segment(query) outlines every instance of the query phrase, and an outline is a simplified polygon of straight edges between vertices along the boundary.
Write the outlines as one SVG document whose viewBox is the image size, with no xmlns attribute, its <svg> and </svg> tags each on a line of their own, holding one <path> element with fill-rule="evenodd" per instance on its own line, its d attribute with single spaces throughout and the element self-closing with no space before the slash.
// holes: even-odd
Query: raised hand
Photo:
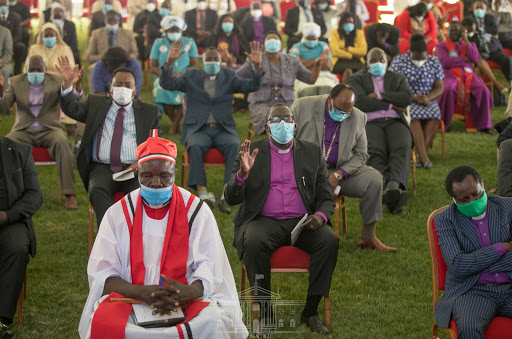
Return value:
<svg viewBox="0 0 512 339">
<path fill-rule="evenodd" d="M 168 57 L 166 64 L 172 66 L 175 60 L 176 60 L 182 56 L 185 52 L 185 50 L 184 50 L 180 52 L 181 49 L 183 45 L 183 41 L 182 40 L 178 40 L 174 42 L 173 42 L 171 46 L 171 48 L 169 52 Z"/>
<path fill-rule="evenodd" d="M 329 60 L 328 57 L 329 53 L 329 49 L 325 49 L 323 53 L 316 59 L 315 64 L 315 65 L 319 65 L 322 69 L 326 67 Z"/>
<path fill-rule="evenodd" d="M 232 62 L 232 56 L 229 52 L 228 48 L 224 46 L 219 46 L 218 49 L 220 53 L 221 57 L 221 58 L 224 62 L 228 63 Z"/>
<path fill-rule="evenodd" d="M 256 69 L 259 69 L 261 63 L 263 50 L 263 46 L 260 46 L 260 43 L 256 41 L 251 41 L 250 44 L 251 53 L 249 55 L 246 51 L 245 53 L 246 55 L 253 64 L 255 65 Z"/>
<path fill-rule="evenodd" d="M 63 82 L 63 90 L 64 90 L 70 87 L 73 83 L 75 79 L 75 72 L 74 67 L 72 67 L 68 57 L 66 56 L 60 56 L 62 57 L 58 57 L 58 65 L 54 65 L 59 72 L 62 78 Z M 78 68 L 77 64 L 75 67 Z"/>
<path fill-rule="evenodd" d="M 252 154 L 250 154 L 250 147 L 251 141 L 246 139 L 241 146 L 239 154 L 240 160 L 240 168 L 238 173 L 240 178 L 244 178 L 248 175 L 254 164 L 257 155 L 260 149 L 254 149 Z"/>
</svg>

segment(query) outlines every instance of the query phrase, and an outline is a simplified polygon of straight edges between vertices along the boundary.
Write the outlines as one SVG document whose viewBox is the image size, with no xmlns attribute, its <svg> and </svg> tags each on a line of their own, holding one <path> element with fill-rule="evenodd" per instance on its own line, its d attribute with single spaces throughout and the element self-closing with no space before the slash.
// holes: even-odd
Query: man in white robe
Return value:
<svg viewBox="0 0 512 339">
<path fill-rule="evenodd" d="M 137 148 L 138 174 L 142 189 L 137 189 L 109 208 L 102 221 L 88 264 L 88 273 L 90 292 L 80 321 L 79 332 L 81 338 L 116 338 L 110 331 L 110 321 L 115 324 L 115 319 L 98 319 L 101 314 L 116 317 L 120 312 L 111 311 L 95 314 L 100 305 L 128 307 L 122 302 L 100 304 L 113 292 L 125 297 L 141 301 L 152 308 L 154 313 L 163 314 L 170 313 L 178 303 L 183 306 L 197 297 L 202 297 L 201 304 L 210 303 L 195 316 L 181 325 L 148 329 L 135 325 L 132 311 L 128 317 L 123 334 L 125 338 L 236 338 L 246 338 L 248 333 L 243 321 L 232 271 L 221 239 L 216 221 L 210 209 L 189 192 L 174 185 L 175 173 L 176 145 L 170 141 L 156 137 L 151 137 Z M 139 243 L 143 256 L 130 257 L 130 252 L 139 253 L 134 245 L 137 230 L 141 233 Z M 175 231 L 184 230 L 189 240 L 187 244 L 177 239 Z M 172 275 L 181 269 L 177 263 L 183 258 L 182 277 L 183 284 L 174 280 L 180 280 Z M 174 215 L 182 216 L 184 223 L 168 222 L 169 217 L 173 221 L 177 220 Z M 181 255 L 176 249 L 188 248 L 188 257 Z M 132 284 L 133 278 L 143 280 L 143 284 Z M 173 266 L 174 273 L 170 273 L 168 266 Z M 97 324 L 104 320 L 102 329 Z M 162 286 L 164 280 L 168 286 Z"/>
</svg>

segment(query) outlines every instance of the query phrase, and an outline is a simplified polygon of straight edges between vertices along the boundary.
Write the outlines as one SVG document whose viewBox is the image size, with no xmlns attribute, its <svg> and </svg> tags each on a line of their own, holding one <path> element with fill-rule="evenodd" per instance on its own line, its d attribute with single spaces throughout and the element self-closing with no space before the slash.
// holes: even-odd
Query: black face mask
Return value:
<svg viewBox="0 0 512 339">
<path fill-rule="evenodd" d="M 461 39 L 461 33 L 459 32 L 450 32 L 449 35 L 450 40 L 451 40 L 456 43 Z"/>
</svg>

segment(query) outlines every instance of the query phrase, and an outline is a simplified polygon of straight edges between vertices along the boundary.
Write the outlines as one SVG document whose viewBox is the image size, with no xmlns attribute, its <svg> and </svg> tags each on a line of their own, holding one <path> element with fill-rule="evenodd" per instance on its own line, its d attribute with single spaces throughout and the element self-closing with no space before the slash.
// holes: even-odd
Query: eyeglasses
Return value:
<svg viewBox="0 0 512 339">
<path fill-rule="evenodd" d="M 282 121 L 282 120 L 288 123 L 294 122 L 294 120 L 293 116 L 289 115 L 285 115 L 283 116 L 273 116 L 269 117 L 268 121 L 271 123 L 278 123 Z"/>
</svg>

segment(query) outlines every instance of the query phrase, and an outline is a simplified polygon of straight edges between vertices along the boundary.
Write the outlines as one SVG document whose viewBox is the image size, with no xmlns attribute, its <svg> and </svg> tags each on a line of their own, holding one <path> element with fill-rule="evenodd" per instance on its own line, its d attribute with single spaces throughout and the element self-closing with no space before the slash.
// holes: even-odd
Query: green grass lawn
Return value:
<svg viewBox="0 0 512 339">
<path fill-rule="evenodd" d="M 495 136 L 478 133 L 465 133 L 463 122 L 453 121 L 451 132 L 446 135 L 447 160 L 441 160 L 441 136 L 436 137 L 434 147 L 429 154 L 435 166 L 430 170 L 419 169 L 417 175 L 418 183 L 417 196 L 413 198 L 411 185 L 409 202 L 401 215 L 395 216 L 385 211 L 383 221 L 378 223 L 377 234 L 384 243 L 399 248 L 396 254 L 384 254 L 359 249 L 356 244 L 361 228 L 357 199 L 348 199 L 348 234 L 340 237 L 338 260 L 331 287 L 331 330 L 334 338 L 429 338 L 432 321 L 432 295 L 431 270 L 425 224 L 430 212 L 451 202 L 444 189 L 444 178 L 453 167 L 464 164 L 475 166 L 484 179 L 487 191 L 497 183 Z M 17 338 L 77 338 L 77 327 L 88 292 L 88 285 L 86 272 L 87 260 L 88 198 L 75 169 L 79 207 L 78 211 L 68 211 L 58 204 L 57 189 L 58 172 L 55 166 L 37 167 L 44 200 L 43 205 L 33 218 L 38 241 L 38 255 L 28 265 L 27 298 L 24 308 L 24 321 L 21 327 L 15 329 Z M 277 274 L 272 277 L 272 288 L 284 300 L 304 300 L 307 288 L 307 274 Z M 235 250 L 232 246 L 234 208 L 231 216 L 214 211 L 236 281 L 239 287 L 241 269 Z M 223 168 L 207 169 L 209 188 L 218 194 L 222 191 Z M 241 140 L 246 136 L 249 117 L 246 112 L 234 114 Z M 314 337 L 304 326 L 298 326 L 299 334 L 272 336 L 277 338 Z M 7 134 L 13 123 L 12 117 L 4 117 L 0 130 L 0 135 Z M 493 123 L 502 120 L 504 106 L 492 110 Z M 81 47 L 85 47 L 84 34 L 87 24 L 77 24 L 78 30 L 82 26 Z M 146 100 L 151 100 L 150 88 L 144 87 L 142 96 Z M 163 116 L 163 130 L 167 131 L 171 121 Z M 177 184 L 181 183 L 181 170 L 178 162 Z M 180 145 L 179 154 L 184 150 Z"/>
</svg>

